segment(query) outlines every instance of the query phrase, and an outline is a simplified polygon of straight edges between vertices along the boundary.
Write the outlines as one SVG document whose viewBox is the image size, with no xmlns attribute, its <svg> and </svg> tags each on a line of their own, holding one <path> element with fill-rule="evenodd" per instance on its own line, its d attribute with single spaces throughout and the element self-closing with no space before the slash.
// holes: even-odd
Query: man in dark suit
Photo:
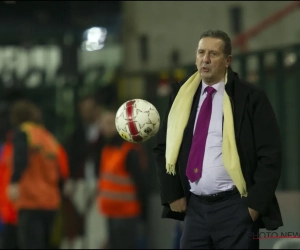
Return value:
<svg viewBox="0 0 300 250">
<path fill-rule="evenodd" d="M 266 94 L 260 89 L 239 79 L 239 75 L 231 70 L 230 65 L 232 59 L 231 52 L 231 41 L 227 34 L 218 30 L 208 30 L 201 35 L 196 54 L 196 62 L 197 70 L 189 79 L 173 84 L 167 112 L 157 137 L 158 142 L 154 149 L 161 196 L 161 201 L 163 208 L 162 218 L 170 218 L 178 220 L 184 220 L 184 229 L 181 241 L 181 249 L 238 248 L 259 249 L 259 240 L 253 240 L 257 235 L 260 228 L 274 230 L 283 225 L 279 206 L 275 194 L 281 171 L 281 147 L 280 134 L 275 115 Z"/>
</svg>

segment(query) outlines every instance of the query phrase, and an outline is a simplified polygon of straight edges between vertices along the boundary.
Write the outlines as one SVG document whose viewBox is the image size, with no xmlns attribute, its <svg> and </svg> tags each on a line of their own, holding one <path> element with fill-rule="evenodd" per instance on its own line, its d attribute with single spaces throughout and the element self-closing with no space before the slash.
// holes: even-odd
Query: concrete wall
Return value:
<svg viewBox="0 0 300 250">
<path fill-rule="evenodd" d="M 178 49 L 181 56 L 180 64 L 189 64 L 194 62 L 194 55 L 200 33 L 209 28 L 217 28 L 226 31 L 232 38 L 234 37 L 230 25 L 230 8 L 234 6 L 241 6 L 243 9 L 243 27 L 246 31 L 270 15 L 291 3 L 291 1 L 275 1 L 271 2 L 263 1 L 244 2 L 230 1 L 219 2 L 187 1 L 153 1 L 146 2 L 138 1 L 134 2 L 125 1 L 123 4 L 123 22 L 124 60 L 124 67 L 129 71 L 150 70 L 157 70 L 170 67 L 170 54 L 173 49 Z M 300 16 L 299 11 L 295 10 L 294 12 L 260 34 L 249 42 L 249 49 L 258 49 L 273 46 L 280 46 L 300 41 L 300 28 L 297 24 L 300 20 Z M 139 41 L 139 36 L 145 33 L 149 38 L 149 51 L 150 57 L 148 64 L 142 64 L 140 60 Z"/>
</svg>

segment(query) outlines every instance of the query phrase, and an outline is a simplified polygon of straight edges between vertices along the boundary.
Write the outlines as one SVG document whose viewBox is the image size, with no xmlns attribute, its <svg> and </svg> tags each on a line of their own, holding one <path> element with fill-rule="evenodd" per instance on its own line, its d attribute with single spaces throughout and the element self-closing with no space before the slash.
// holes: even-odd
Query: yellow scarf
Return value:
<svg viewBox="0 0 300 250">
<path fill-rule="evenodd" d="M 182 85 L 172 105 L 168 118 L 166 145 L 166 169 L 168 174 L 176 174 L 175 168 L 183 136 L 184 130 L 187 124 L 190 115 L 193 99 L 201 80 L 199 72 L 196 72 Z M 233 117 L 230 100 L 228 94 L 224 90 L 223 104 L 224 122 L 223 133 L 222 156 L 224 166 L 242 196 L 247 196 L 246 184 L 242 173 L 236 145 L 234 129 Z M 226 71 L 225 80 L 225 85 L 227 82 L 227 73 Z"/>
</svg>

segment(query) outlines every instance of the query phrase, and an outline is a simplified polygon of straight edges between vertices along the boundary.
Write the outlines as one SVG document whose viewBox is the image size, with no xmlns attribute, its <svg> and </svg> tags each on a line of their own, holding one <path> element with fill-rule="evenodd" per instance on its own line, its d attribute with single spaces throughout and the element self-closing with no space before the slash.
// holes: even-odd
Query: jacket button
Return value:
<svg viewBox="0 0 300 250">
<path fill-rule="evenodd" d="M 196 173 L 198 173 L 198 168 L 195 168 L 194 171 Z"/>
</svg>

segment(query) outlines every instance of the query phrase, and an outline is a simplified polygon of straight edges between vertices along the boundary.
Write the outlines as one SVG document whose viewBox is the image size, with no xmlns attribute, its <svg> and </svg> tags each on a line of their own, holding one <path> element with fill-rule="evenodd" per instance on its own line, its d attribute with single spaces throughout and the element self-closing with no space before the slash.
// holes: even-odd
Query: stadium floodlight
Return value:
<svg viewBox="0 0 300 250">
<path fill-rule="evenodd" d="M 93 51 L 103 49 L 107 34 L 107 30 L 105 28 L 99 27 L 93 27 L 86 30 L 83 35 L 82 49 L 88 51 Z"/>
</svg>

